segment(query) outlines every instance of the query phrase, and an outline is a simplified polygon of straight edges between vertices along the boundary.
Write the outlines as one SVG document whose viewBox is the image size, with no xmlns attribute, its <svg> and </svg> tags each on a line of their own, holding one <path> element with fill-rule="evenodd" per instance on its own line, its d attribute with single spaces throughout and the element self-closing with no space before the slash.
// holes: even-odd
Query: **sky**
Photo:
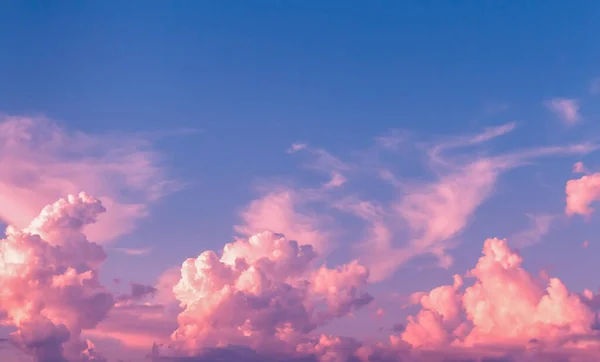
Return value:
<svg viewBox="0 0 600 362">
<path fill-rule="evenodd" d="M 597 202 L 600 198 L 600 60 L 598 2 L 444 1 L 365 2 L 353 1 L 151 2 L 4 1 L 0 6 L 0 223 L 6 231 L 0 242 L 0 360 L 12 362 L 153 361 L 317 361 L 321 362 L 442 361 L 597 361 L 600 356 L 595 311 L 599 306 Z"/>
</svg>

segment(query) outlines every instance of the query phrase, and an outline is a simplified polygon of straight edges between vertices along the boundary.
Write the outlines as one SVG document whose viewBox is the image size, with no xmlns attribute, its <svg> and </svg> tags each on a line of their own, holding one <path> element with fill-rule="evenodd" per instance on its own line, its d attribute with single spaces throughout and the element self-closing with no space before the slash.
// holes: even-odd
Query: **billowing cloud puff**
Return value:
<svg viewBox="0 0 600 362">
<path fill-rule="evenodd" d="M 566 204 L 565 211 L 567 215 L 579 214 L 585 216 L 589 216 L 595 210 L 589 206 L 594 201 L 600 199 L 600 173 L 594 173 L 594 174 L 582 176 L 581 178 L 568 181 L 566 185 Z"/>
<path fill-rule="evenodd" d="M 521 257 L 508 247 L 505 239 L 487 239 L 484 244 L 483 255 L 475 267 L 467 275 L 475 278 L 474 284 L 460 292 L 461 283 L 455 282 L 453 286 L 442 286 L 421 297 L 420 302 L 422 309 L 416 317 L 410 317 L 405 330 L 400 338 L 415 347 L 467 346 L 490 345 L 504 346 L 508 345 L 527 346 L 528 344 L 561 346 L 582 336 L 591 336 L 594 316 L 589 307 L 576 295 L 570 293 L 559 279 L 551 278 L 546 286 L 523 269 Z M 393 337 L 394 341 L 399 342 L 398 338 Z"/>
<path fill-rule="evenodd" d="M 0 241 L 0 309 L 7 317 L 7 323 L 18 328 L 9 338 L 13 344 L 34 357 L 37 362 L 86 361 L 99 361 L 103 359 L 96 354 L 92 343 L 80 338 L 82 331 L 93 328 L 102 320 L 113 305 L 113 297 L 99 282 L 98 269 L 106 257 L 102 247 L 95 243 L 88 241 L 82 231 L 88 225 L 94 222 L 105 209 L 99 201 L 81 192 L 78 196 L 70 196 L 44 208 L 38 217 L 22 230 L 9 226 L 6 231 L 6 238 Z"/>
<path fill-rule="evenodd" d="M 86 225 L 86 233 L 91 241 L 104 242 L 134 230 L 136 220 L 148 215 L 148 205 L 177 186 L 173 181 L 168 180 L 163 169 L 159 165 L 159 155 L 152 150 L 150 142 L 142 135 L 123 135 L 115 134 L 95 135 L 68 131 L 46 118 L 0 117 L 0 220 L 20 228 L 25 228 L 44 206 L 67 194 L 75 194 L 81 190 L 85 190 L 100 198 L 110 212 L 99 216 L 98 223 Z"/>
<path fill-rule="evenodd" d="M 220 255 L 208 250 L 196 258 L 184 262 L 181 271 L 181 278 L 174 288 L 175 295 L 185 309 L 178 316 L 179 327 L 173 334 L 174 341 L 192 354 L 209 347 L 223 347 L 229 345 L 247 346 L 260 351 L 275 351 L 293 353 L 297 344 L 307 340 L 307 333 L 335 318 L 341 317 L 370 302 L 373 298 L 362 290 L 368 279 L 368 270 L 355 261 L 334 269 L 324 267 L 313 269 L 316 253 L 311 245 L 301 245 L 273 232 L 262 232 L 245 239 L 241 239 L 226 245 Z"/>
</svg>

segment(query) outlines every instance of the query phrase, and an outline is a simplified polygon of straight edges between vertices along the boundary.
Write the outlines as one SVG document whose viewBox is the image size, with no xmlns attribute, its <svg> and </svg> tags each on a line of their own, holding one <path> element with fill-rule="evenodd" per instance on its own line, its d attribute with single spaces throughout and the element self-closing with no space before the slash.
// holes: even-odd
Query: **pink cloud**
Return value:
<svg viewBox="0 0 600 362">
<path fill-rule="evenodd" d="M 573 215 L 577 214 L 585 216 L 589 216 L 595 210 L 590 205 L 591 203 L 600 199 L 600 173 L 597 173 L 583 176 L 579 179 L 569 180 L 566 185 L 566 202 L 565 213 L 568 215 Z"/>
<path fill-rule="evenodd" d="M 578 100 L 574 99 L 559 98 L 555 98 L 545 102 L 546 107 L 556 114 L 564 123 L 568 125 L 572 125 L 580 121 L 581 117 L 579 113 L 580 105 Z"/>
<path fill-rule="evenodd" d="M 390 202 L 379 202 L 362 198 L 358 193 L 344 194 L 345 190 L 332 190 L 347 182 L 347 172 L 364 172 L 369 170 L 361 170 L 358 164 L 345 162 L 321 149 L 302 147 L 316 158 L 308 167 L 332 175 L 331 181 L 316 188 L 293 189 L 289 187 L 273 187 L 260 198 L 254 201 L 242 213 L 243 223 L 235 229 L 246 236 L 265 230 L 282 232 L 292 239 L 312 243 L 322 254 L 329 250 L 321 245 L 326 239 L 329 248 L 333 239 L 343 232 L 328 215 L 314 211 L 313 204 L 317 203 L 358 217 L 364 221 L 365 237 L 359 242 L 360 260 L 370 267 L 371 281 L 379 281 L 388 277 L 402 264 L 421 255 L 430 255 L 436 258 L 439 266 L 448 267 L 454 260 L 447 252 L 458 245 L 458 237 L 469 224 L 478 208 L 494 193 L 498 178 L 506 171 L 529 164 L 533 160 L 543 157 L 576 154 L 586 154 L 597 149 L 597 145 L 590 143 L 524 149 L 495 155 L 481 156 L 471 150 L 515 130 L 517 124 L 513 122 L 488 128 L 479 133 L 446 138 L 432 143 L 420 143 L 418 149 L 425 151 L 428 168 L 433 171 L 434 179 L 426 181 L 401 180 L 388 169 L 377 167 L 375 171 L 381 180 L 388 182 L 396 191 L 397 196 Z M 532 229 L 523 231 L 516 239 L 528 244 L 536 242 L 547 232 L 553 217 L 547 216 L 536 216 L 533 220 Z M 394 149 L 386 148 L 386 152 Z"/>
<path fill-rule="evenodd" d="M 226 245 L 220 253 L 209 251 L 184 262 L 173 294 L 183 309 L 177 319 L 178 324 L 170 344 L 155 345 L 152 356 L 161 361 L 208 361 L 216 359 L 254 361 L 403 361 L 477 360 L 483 359 L 552 361 L 556 356 L 596 360 L 599 354 L 590 348 L 596 338 L 592 326 L 594 316 L 585 298 L 570 292 L 560 279 L 549 277 L 545 280 L 530 274 L 522 267 L 522 258 L 502 239 L 487 239 L 477 265 L 464 276 L 455 275 L 454 283 L 411 295 L 408 301 L 421 306 L 421 310 L 391 336 L 389 342 L 365 343 L 349 338 L 318 334 L 318 328 L 337 318 L 347 317 L 373 299 L 363 291 L 367 283 L 385 278 L 406 261 L 421 255 L 434 255 L 444 267 L 453 261 L 448 251 L 455 247 L 460 234 L 468 225 L 478 207 L 493 194 L 497 180 L 504 172 L 529 163 L 539 157 L 588 153 L 597 149 L 596 145 L 587 143 L 526 149 L 483 156 L 468 149 L 513 131 L 515 123 L 486 129 L 478 134 L 453 138 L 430 144 L 425 148 L 428 164 L 435 177 L 427 182 L 409 182 L 390 173 L 388 178 L 398 196 L 389 202 L 362 199 L 358 194 L 342 194 L 343 188 L 335 191 L 321 185 L 312 189 L 272 188 L 242 211 L 242 223 L 235 230 L 248 237 Z M 336 268 L 315 265 L 319 252 L 329 248 L 333 234 L 310 205 L 315 201 L 364 220 L 366 240 L 362 241 L 361 259 Z M 515 242 L 521 246 L 540 241 L 557 215 L 529 215 L 532 227 L 515 235 Z M 339 168 L 334 164 L 350 165 L 324 152 L 312 168 L 328 173 Z M 285 231 L 285 237 L 275 231 Z"/>
<path fill-rule="evenodd" d="M 572 340 L 575 336 L 587 335 L 593 337 L 592 325 L 593 314 L 577 295 L 570 293 L 559 279 L 551 277 L 545 289 L 539 281 L 522 268 L 522 258 L 508 247 L 506 240 L 488 239 L 484 244 L 483 255 L 475 267 L 467 274 L 475 279 L 475 283 L 461 292 L 458 284 L 436 288 L 421 298 L 422 309 L 416 317 L 410 317 L 406 329 L 400 338 L 415 347 L 430 346 L 438 347 L 452 345 L 474 346 L 479 345 L 503 345 L 526 346 L 534 339 L 536 344 L 544 343 L 562 347 L 566 341 L 578 343 Z"/>
<path fill-rule="evenodd" d="M 324 224 L 328 222 L 327 218 L 312 212 L 301 210 L 303 203 L 307 202 L 307 194 L 291 189 L 281 189 L 267 193 L 260 198 L 251 202 L 241 215 L 243 223 L 235 226 L 235 230 L 243 235 L 248 236 L 267 230 L 282 233 L 292 240 L 309 244 L 321 251 L 329 247 L 328 239 L 330 235 Z"/>
<path fill-rule="evenodd" d="M 579 161 L 580 162 L 577 162 L 573 165 L 572 170 L 573 173 L 587 173 L 587 169 L 583 162 Z"/>
<path fill-rule="evenodd" d="M 363 246 L 365 262 L 371 269 L 371 276 L 373 281 L 384 279 L 393 273 L 400 265 L 417 256 L 430 254 L 437 258 L 440 266 L 447 267 L 452 263 L 452 257 L 445 252 L 457 245 L 456 239 L 469 223 L 478 207 L 493 194 L 498 177 L 508 170 L 527 164 L 530 160 L 551 155 L 585 154 L 598 148 L 594 144 L 579 144 L 568 146 L 556 146 L 521 150 L 496 156 L 480 157 L 471 157 L 455 153 L 461 149 L 483 143 L 508 133 L 515 129 L 514 122 L 503 125 L 485 129 L 482 133 L 468 136 L 463 136 L 440 142 L 428 149 L 430 166 L 436 171 L 437 180 L 431 182 L 393 183 L 399 193 L 399 201 L 394 202 L 376 215 L 361 216 L 353 206 L 345 205 L 345 209 L 352 211 L 369 223 L 370 239 Z M 536 229 L 520 236 L 532 239 L 527 242 L 536 242 L 548 229 L 551 217 L 540 217 L 534 220 Z M 401 238 L 409 242 L 399 246 L 394 241 Z M 398 228 L 398 221 L 404 222 L 405 229 Z M 453 150 L 452 157 L 446 154 Z M 366 201 L 359 201 L 364 205 Z"/>
<path fill-rule="evenodd" d="M 159 155 L 152 150 L 149 142 L 139 135 L 120 135 L 116 134 L 94 135 L 77 132 L 71 132 L 44 118 L 4 117 L 0 123 L 0 220 L 21 228 L 37 215 L 43 206 L 63 195 L 78 192 L 83 189 L 101 198 L 104 204 L 111 212 L 100 216 L 97 224 L 87 226 L 86 232 L 92 241 L 105 242 L 132 231 L 135 227 L 136 221 L 148 215 L 148 205 L 177 186 L 174 182 L 167 179 L 164 171 L 159 165 Z"/>
<path fill-rule="evenodd" d="M 240 239 L 225 246 L 220 257 L 212 251 L 203 252 L 199 257 L 185 261 L 181 270 L 181 278 L 174 288 L 175 296 L 184 308 L 178 318 L 179 328 L 173 333 L 173 340 L 185 351 L 196 353 L 207 347 L 216 347 L 230 344 L 246 346 L 267 351 L 293 352 L 293 344 L 304 341 L 307 333 L 335 318 L 340 318 L 370 302 L 372 297 L 361 290 L 368 278 L 368 270 L 355 262 L 333 269 L 312 267 L 317 254 L 311 246 L 289 241 L 280 234 L 263 232 L 246 239 Z"/>
<path fill-rule="evenodd" d="M 45 207 L 38 216 L 23 230 L 10 226 L 6 229 L 6 238 L 0 241 L 0 309 L 7 317 L 7 323 L 16 327 L 17 331 L 11 335 L 11 342 L 20 349 L 28 353 L 38 362 L 52 362 L 84 358 L 100 361 L 91 342 L 80 339 L 82 331 L 92 329 L 105 317 L 113 304 L 113 297 L 99 282 L 98 269 L 107 256 L 99 245 L 88 241 L 83 233 L 85 226 L 94 222 L 105 209 L 99 201 L 82 193 L 77 196 L 70 196 Z"/>
</svg>

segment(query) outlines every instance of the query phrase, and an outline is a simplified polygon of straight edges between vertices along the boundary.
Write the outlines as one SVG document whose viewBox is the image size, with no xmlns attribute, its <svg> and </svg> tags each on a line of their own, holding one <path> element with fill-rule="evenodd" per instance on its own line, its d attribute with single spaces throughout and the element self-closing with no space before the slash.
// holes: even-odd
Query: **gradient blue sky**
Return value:
<svg viewBox="0 0 600 362">
<path fill-rule="evenodd" d="M 162 138 L 155 146 L 164 154 L 169 175 L 188 183 L 186 187 L 152 205 L 150 216 L 140 222 L 135 232 L 117 240 L 117 247 L 152 247 L 154 252 L 141 258 L 112 252 L 103 272 L 106 280 L 115 278 L 152 284 L 161 272 L 207 249 L 219 249 L 234 236 L 240 210 L 258 195 L 254 186 L 262 180 L 286 180 L 296 185 L 314 185 L 316 174 L 303 168 L 303 157 L 284 152 L 293 143 L 301 140 L 346 160 L 374 145 L 374 138 L 396 128 L 426 135 L 466 134 L 513 121 L 518 123 L 517 131 L 492 145 L 494 151 L 533 146 L 562 144 L 600 136 L 596 126 L 600 112 L 598 98 L 589 89 L 600 73 L 600 47 L 598 43 L 600 2 L 434 1 L 363 2 L 355 1 L 177 1 L 80 2 L 4 1 L 0 7 L 0 112 L 6 114 L 42 114 L 72 129 L 93 133 L 112 131 L 164 131 L 190 128 L 202 132 Z M 449 272 L 463 272 L 475 263 L 485 237 L 506 237 L 528 228 L 526 213 L 562 214 L 564 206 L 564 183 L 571 178 L 571 164 L 582 159 L 572 156 L 539 162 L 503 175 L 493 196 L 484 203 L 459 239 L 463 242 L 452 254 L 456 261 Z M 598 288 L 597 227 L 579 219 L 556 224 L 541 242 L 522 251 L 531 271 L 549 267 L 573 289 Z M 402 294 L 449 283 L 450 273 L 438 268 L 418 269 L 414 263 L 372 289 L 375 295 L 384 295 L 389 287 Z M 583 122 L 575 127 L 565 127 L 544 105 L 545 100 L 558 97 L 580 99 Z M 420 177 L 407 159 L 393 159 L 394 169 Z M 341 241 L 341 249 L 332 254 L 331 264 L 349 259 L 349 247 Z M 390 197 L 384 191 L 364 189 L 373 199 Z M 596 154 L 583 159 L 591 168 L 600 167 Z M 373 334 L 380 326 L 373 323 L 357 333 Z M 592 246 L 584 252 L 579 245 L 587 238 Z M 392 315 L 386 327 L 403 315 Z"/>
</svg>

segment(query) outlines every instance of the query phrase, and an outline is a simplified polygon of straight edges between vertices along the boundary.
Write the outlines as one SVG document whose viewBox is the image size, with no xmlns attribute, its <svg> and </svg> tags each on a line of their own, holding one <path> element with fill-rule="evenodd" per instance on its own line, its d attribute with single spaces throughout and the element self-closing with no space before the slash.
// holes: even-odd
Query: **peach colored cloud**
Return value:
<svg viewBox="0 0 600 362">
<path fill-rule="evenodd" d="M 578 179 L 570 180 L 567 182 L 565 190 L 566 192 L 566 202 L 565 213 L 568 215 L 573 215 L 578 214 L 584 216 L 589 216 L 595 210 L 590 205 L 591 203 L 600 199 L 600 173 L 595 173 L 590 175 L 585 175 Z"/>
<path fill-rule="evenodd" d="M 39 213 L 43 206 L 66 194 L 78 192 L 83 189 L 101 198 L 104 205 L 111 212 L 100 216 L 97 224 L 87 226 L 86 232 L 92 241 L 105 242 L 132 231 L 138 219 L 145 217 L 148 213 L 148 205 L 165 194 L 179 186 L 168 179 L 159 163 L 161 157 L 151 149 L 151 144 L 140 135 L 107 134 L 97 135 L 68 131 L 56 123 L 42 117 L 0 117 L 0 220 L 22 228 Z"/>
<path fill-rule="evenodd" d="M 480 345 L 507 345 L 526 346 L 534 341 L 538 345 L 562 346 L 567 342 L 577 344 L 576 337 L 587 336 L 592 339 L 594 335 L 592 330 L 593 314 L 589 308 L 576 294 L 570 293 L 559 279 L 551 278 L 545 286 L 521 267 L 522 258 L 508 247 L 506 240 L 496 239 L 487 239 L 484 245 L 483 254 L 475 268 L 468 272 L 468 276 L 475 278 L 475 283 L 463 291 L 460 290 L 461 283 L 437 288 L 422 297 L 420 301 L 422 309 L 416 317 L 410 317 L 405 330 L 400 338 L 415 347 L 439 347 L 453 345 L 475 346 Z"/>
</svg>

